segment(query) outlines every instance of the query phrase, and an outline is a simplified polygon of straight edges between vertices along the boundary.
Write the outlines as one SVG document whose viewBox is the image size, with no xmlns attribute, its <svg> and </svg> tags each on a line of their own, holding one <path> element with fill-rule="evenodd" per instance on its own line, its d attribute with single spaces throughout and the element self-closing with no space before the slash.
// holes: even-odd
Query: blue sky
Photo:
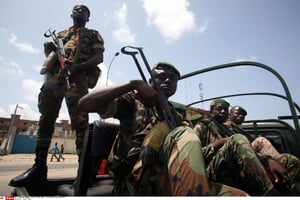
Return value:
<svg viewBox="0 0 300 200">
<path fill-rule="evenodd" d="M 17 104 L 23 108 L 16 111 L 24 119 L 38 120 L 39 114 L 37 107 L 38 93 L 44 78 L 38 73 L 44 61 L 43 44 L 47 39 L 42 34 L 50 28 L 59 31 L 72 26 L 71 11 L 75 4 L 85 4 L 90 8 L 91 14 L 87 27 L 98 30 L 102 35 L 105 41 L 104 63 L 101 65 L 102 75 L 95 89 L 106 85 L 108 67 L 115 53 L 120 51 L 123 46 L 129 45 L 142 47 L 151 66 L 159 61 L 166 61 L 172 63 L 184 74 L 206 67 L 239 61 L 253 61 L 262 63 L 275 69 L 285 80 L 289 88 L 294 101 L 300 103 L 300 97 L 299 88 L 300 84 L 300 36 L 300 1 L 296 0 L 161 0 L 89 0 L 83 1 L 63 0 L 28 0 L 24 1 L 10 0 L 1 0 L 0 17 L 0 89 L 2 93 L 0 100 L 0 117 L 9 117 L 14 111 Z M 187 104 L 200 99 L 200 93 L 206 98 L 234 93 L 253 92 L 271 92 L 284 94 L 282 87 L 277 79 L 270 73 L 260 69 L 246 66 L 242 68 L 234 68 L 206 74 L 180 82 L 177 94 L 170 99 Z M 248 110 L 247 119 L 266 118 L 272 118 L 278 115 L 290 115 L 287 102 L 279 98 L 273 97 L 248 97 L 226 99 L 233 105 L 241 105 Z M 109 71 L 108 84 L 122 83 L 131 79 L 141 79 L 132 58 L 121 53 L 113 62 Z M 69 119 L 64 102 L 58 119 Z M 209 109 L 209 102 L 202 104 L 195 105 L 201 108 Z M 98 118 L 97 114 L 90 114 L 90 122 Z M 199 82 L 204 88 L 199 91 Z"/>
</svg>

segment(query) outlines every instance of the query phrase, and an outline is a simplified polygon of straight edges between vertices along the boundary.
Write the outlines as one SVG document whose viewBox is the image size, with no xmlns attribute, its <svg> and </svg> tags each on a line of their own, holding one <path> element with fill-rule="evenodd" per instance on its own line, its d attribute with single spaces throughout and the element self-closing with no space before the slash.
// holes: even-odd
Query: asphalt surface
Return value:
<svg viewBox="0 0 300 200">
<path fill-rule="evenodd" d="M 19 175 L 28 169 L 32 166 L 34 162 L 35 154 L 10 154 L 5 156 L 0 155 L 0 196 L 8 196 L 12 193 L 13 187 L 8 186 L 9 181 L 14 177 Z M 53 159 L 53 162 L 50 162 L 51 154 L 48 154 L 48 178 L 61 178 L 74 177 L 76 176 L 78 163 L 76 154 L 68 154 L 62 155 L 66 160 L 58 162 Z"/>
</svg>

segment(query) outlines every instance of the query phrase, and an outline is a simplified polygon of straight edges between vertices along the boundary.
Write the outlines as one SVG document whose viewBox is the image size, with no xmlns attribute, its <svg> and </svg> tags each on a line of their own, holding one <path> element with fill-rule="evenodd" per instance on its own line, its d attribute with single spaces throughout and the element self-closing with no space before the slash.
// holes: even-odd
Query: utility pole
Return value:
<svg viewBox="0 0 300 200">
<path fill-rule="evenodd" d="M 201 102 L 203 100 L 204 94 L 203 89 L 203 85 L 200 81 L 199 85 L 199 89 L 200 93 L 199 92 L 200 98 Z M 202 109 L 204 109 L 204 103 L 203 102 L 201 103 L 202 105 Z"/>
<path fill-rule="evenodd" d="M 15 118 L 17 111 L 18 108 L 23 109 L 23 107 L 20 107 L 17 103 L 13 114 L 11 117 L 11 121 L 10 124 L 9 129 L 4 139 L 4 144 L 5 144 L 3 149 L 2 150 L 4 154 L 8 154 L 9 153 L 8 150 L 9 142 L 10 144 L 12 140 L 13 141 L 14 134 L 13 133 L 14 126 L 15 120 Z"/>
</svg>

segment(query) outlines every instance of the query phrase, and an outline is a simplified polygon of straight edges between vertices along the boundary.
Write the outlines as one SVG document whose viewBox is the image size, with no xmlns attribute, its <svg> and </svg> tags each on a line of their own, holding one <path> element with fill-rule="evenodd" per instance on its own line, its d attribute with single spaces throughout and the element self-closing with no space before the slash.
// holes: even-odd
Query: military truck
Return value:
<svg viewBox="0 0 300 200">
<path fill-rule="evenodd" d="M 298 106 L 293 100 L 288 87 L 285 81 L 280 74 L 270 67 L 261 63 L 248 61 L 237 62 L 207 67 L 185 74 L 181 75 L 180 82 L 196 76 L 206 76 L 207 73 L 220 70 L 231 70 L 231 68 L 248 66 L 262 69 L 267 71 L 274 75 L 280 82 L 285 93 L 284 95 L 266 92 L 242 93 L 210 97 L 212 98 L 198 100 L 185 104 L 191 112 L 208 112 L 203 109 L 198 109 L 196 105 L 203 102 L 211 100 L 215 98 L 233 98 L 239 96 L 249 96 L 249 98 L 254 95 L 267 95 L 284 99 L 287 103 L 289 108 L 287 116 L 278 116 L 271 119 L 258 119 L 245 121 L 242 125 L 243 129 L 253 137 L 263 136 L 269 139 L 280 153 L 290 153 L 300 158 L 300 150 L 299 146 L 300 142 L 299 113 L 300 111 Z M 75 179 L 75 175 L 73 178 L 49 179 L 45 184 L 34 184 L 19 188 L 14 188 L 12 195 L 19 196 L 110 196 L 113 188 L 113 179 L 107 174 L 97 175 L 94 186 L 89 186 L 87 178 L 89 175 L 90 160 L 101 156 L 107 157 L 114 138 L 118 129 L 118 125 L 100 121 L 96 121 L 91 124 L 85 136 L 83 151 L 79 168 L 78 184 L 74 187 L 73 183 Z M 145 62 L 145 65 L 148 65 L 140 48 L 127 46 L 121 49 L 121 52 L 134 58 L 135 63 L 144 80 L 146 75 L 142 72 L 142 69 L 135 56 L 140 53 Z M 99 127 L 108 125 L 113 126 L 115 134 L 104 139 Z M 132 49 L 135 51 L 127 51 L 127 49 Z M 103 148 L 98 148 L 101 146 L 106 146 Z M 284 121 L 289 120 L 289 122 Z"/>
</svg>

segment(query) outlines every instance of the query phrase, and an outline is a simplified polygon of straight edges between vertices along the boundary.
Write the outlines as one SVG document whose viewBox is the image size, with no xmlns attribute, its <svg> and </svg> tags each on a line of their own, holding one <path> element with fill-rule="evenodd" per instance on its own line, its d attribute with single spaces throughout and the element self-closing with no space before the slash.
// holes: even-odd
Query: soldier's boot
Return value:
<svg viewBox="0 0 300 200">
<path fill-rule="evenodd" d="M 8 185 L 14 187 L 21 187 L 32 184 L 33 183 L 38 183 L 43 182 L 47 180 L 47 162 L 48 148 L 46 147 L 37 147 L 35 152 L 36 156 L 35 158 L 35 162 L 32 167 L 20 175 L 15 177 L 11 179 Z"/>
</svg>

